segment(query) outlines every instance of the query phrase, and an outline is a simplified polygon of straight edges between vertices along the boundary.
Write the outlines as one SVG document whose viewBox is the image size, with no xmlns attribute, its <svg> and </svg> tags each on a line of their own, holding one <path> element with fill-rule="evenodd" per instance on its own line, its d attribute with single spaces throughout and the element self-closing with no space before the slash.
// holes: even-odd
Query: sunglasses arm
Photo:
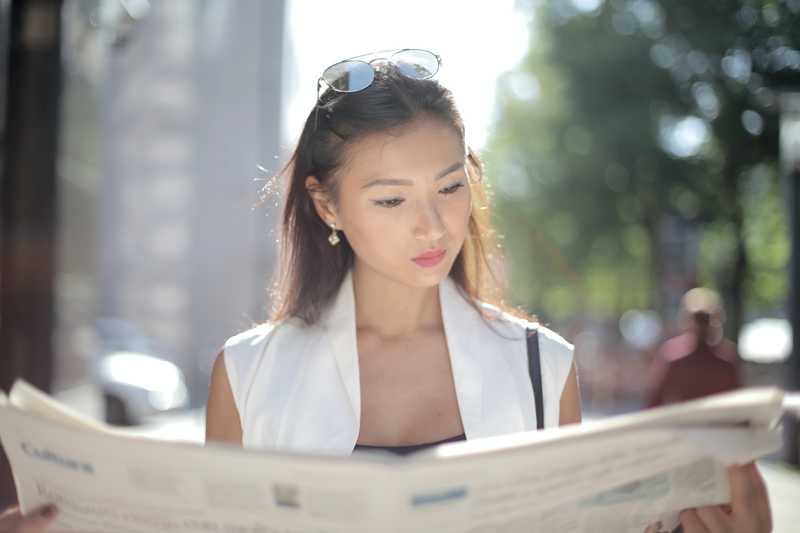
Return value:
<svg viewBox="0 0 800 533">
<path fill-rule="evenodd" d="M 314 131 L 317 131 L 318 121 L 319 108 L 320 98 L 320 91 L 323 79 L 319 77 L 317 84 L 317 93 L 315 106 L 315 110 Z"/>
</svg>

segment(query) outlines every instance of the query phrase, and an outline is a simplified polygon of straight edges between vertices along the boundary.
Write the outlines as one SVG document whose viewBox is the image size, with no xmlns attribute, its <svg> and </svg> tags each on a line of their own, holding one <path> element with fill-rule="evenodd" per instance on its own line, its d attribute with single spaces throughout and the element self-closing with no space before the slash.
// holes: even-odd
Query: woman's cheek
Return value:
<svg viewBox="0 0 800 533">
<path fill-rule="evenodd" d="M 456 203 L 449 218 L 454 222 L 451 231 L 460 233 L 464 233 L 468 230 L 468 225 L 472 210 L 471 199 L 469 195 L 465 194 L 461 199 L 461 201 Z"/>
<path fill-rule="evenodd" d="M 360 226 L 360 232 L 367 241 L 374 243 L 382 243 L 396 241 L 397 236 L 408 226 L 407 216 L 399 210 L 376 207 L 372 216 L 362 222 Z"/>
</svg>

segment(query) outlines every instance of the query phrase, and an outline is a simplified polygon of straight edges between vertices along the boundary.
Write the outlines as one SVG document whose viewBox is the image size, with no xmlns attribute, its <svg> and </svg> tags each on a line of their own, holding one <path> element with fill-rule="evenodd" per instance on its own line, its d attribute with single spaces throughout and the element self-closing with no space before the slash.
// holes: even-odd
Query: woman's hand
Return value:
<svg viewBox="0 0 800 533">
<path fill-rule="evenodd" d="M 57 508 L 53 505 L 46 505 L 27 515 L 23 516 L 18 506 L 7 510 L 0 514 L 0 533 L 37 533 L 44 532 L 54 519 L 57 513 Z"/>
<path fill-rule="evenodd" d="M 731 489 L 731 504 L 702 507 L 686 510 L 681 513 L 681 522 L 684 533 L 769 533 L 772 529 L 772 519 L 766 486 L 754 463 L 749 463 L 745 465 L 728 467 L 728 471 Z"/>
</svg>

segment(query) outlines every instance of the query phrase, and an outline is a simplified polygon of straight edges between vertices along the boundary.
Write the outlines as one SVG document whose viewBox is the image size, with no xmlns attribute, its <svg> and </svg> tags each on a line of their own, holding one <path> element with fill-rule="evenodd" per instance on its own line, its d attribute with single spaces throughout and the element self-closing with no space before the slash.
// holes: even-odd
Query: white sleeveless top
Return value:
<svg viewBox="0 0 800 533">
<path fill-rule="evenodd" d="M 265 323 L 229 338 L 224 345 L 224 362 L 240 418 L 243 447 L 300 452 L 349 455 L 355 446 L 360 430 L 360 385 L 352 272 L 348 272 L 337 294 L 315 325 L 307 326 L 299 319 L 293 318 L 277 323 Z M 557 427 L 559 418 L 559 402 L 573 359 L 573 346 L 549 329 L 526 322 L 483 303 L 478 304 L 492 315 L 491 327 L 471 305 L 455 283 L 448 277 L 439 284 L 440 304 L 459 410 L 467 440 L 536 429 L 537 425 L 534 396 L 529 376 L 525 327 L 538 327 L 539 333 L 545 427 Z"/>
</svg>

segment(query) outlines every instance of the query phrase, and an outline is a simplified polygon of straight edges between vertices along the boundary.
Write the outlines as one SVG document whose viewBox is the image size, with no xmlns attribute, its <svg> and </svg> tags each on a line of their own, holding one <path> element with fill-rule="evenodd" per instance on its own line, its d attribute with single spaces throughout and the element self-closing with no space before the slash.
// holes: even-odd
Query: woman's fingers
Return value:
<svg viewBox="0 0 800 533">
<path fill-rule="evenodd" d="M 650 524 L 647 528 L 644 533 L 659 533 L 659 532 L 661 528 L 661 522 L 657 522 L 653 524 Z"/>
<path fill-rule="evenodd" d="M 688 509 L 680 512 L 680 520 L 684 533 L 711 533 L 709 530 L 700 519 L 695 509 Z"/>
<path fill-rule="evenodd" d="M 56 516 L 57 511 L 54 505 L 46 505 L 27 515 L 22 516 L 20 509 L 17 507 L 10 509 L 0 515 L 0 533 L 43 533 Z"/>
<path fill-rule="evenodd" d="M 28 515 L 22 517 L 18 533 L 37 533 L 44 532 L 46 529 L 54 519 L 57 513 L 56 507 L 51 504 L 40 508 Z"/>
<path fill-rule="evenodd" d="M 21 513 L 19 507 L 13 507 L 8 509 L 7 509 L 0 514 L 0 533 L 9 533 L 16 532 L 19 528 L 19 524 L 21 520 Z"/>
<path fill-rule="evenodd" d="M 766 526 L 766 531 L 772 531 L 772 517 L 767 488 L 763 477 L 754 463 L 749 463 L 749 470 L 752 482 L 755 488 L 755 500 L 754 504 L 759 521 Z"/>
<path fill-rule="evenodd" d="M 698 507 L 696 510 L 697 515 L 709 531 L 715 533 L 734 533 L 734 529 L 731 517 L 724 512 L 721 507 L 716 505 L 710 506 Z"/>
<path fill-rule="evenodd" d="M 738 510 L 750 509 L 753 505 L 757 497 L 757 487 L 753 480 L 752 471 L 754 466 L 751 462 L 746 465 L 732 465 L 727 468 L 731 492 L 731 504 L 734 514 Z"/>
<path fill-rule="evenodd" d="M 733 511 L 733 516 L 737 522 L 746 522 L 757 531 L 771 531 L 772 527 L 771 511 L 766 486 L 755 464 L 751 462 L 740 466 L 732 466 L 728 468 L 731 491 L 731 504 Z"/>
</svg>

